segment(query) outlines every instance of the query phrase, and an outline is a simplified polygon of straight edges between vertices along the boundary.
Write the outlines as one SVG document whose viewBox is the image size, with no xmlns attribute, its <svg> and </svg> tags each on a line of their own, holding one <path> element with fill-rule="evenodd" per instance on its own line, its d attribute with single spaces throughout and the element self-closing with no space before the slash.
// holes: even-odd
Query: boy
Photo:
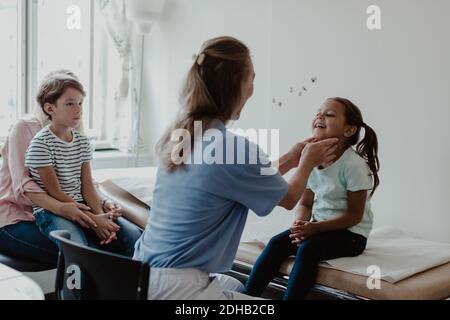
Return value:
<svg viewBox="0 0 450 320">
<path fill-rule="evenodd" d="M 114 210 L 105 214 L 92 180 L 90 164 L 93 156 L 89 139 L 74 129 L 80 127 L 82 116 L 82 105 L 85 94 L 84 88 L 77 78 L 66 73 L 59 73 L 55 72 L 46 77 L 41 85 L 38 93 L 37 100 L 43 111 L 50 118 L 50 124 L 42 129 L 33 139 L 27 151 L 25 164 L 29 169 L 31 177 L 39 186 L 56 199 L 63 202 L 74 202 L 86 204 L 91 210 L 85 212 L 94 222 L 90 230 L 84 230 L 77 224 L 61 217 L 56 214 L 35 206 L 33 208 L 37 226 L 47 237 L 54 230 L 68 230 L 71 234 L 71 239 L 82 244 L 96 246 L 99 238 L 101 245 L 108 244 L 117 239 L 119 229 L 119 225 L 113 222 L 113 218 L 118 217 L 118 213 Z M 129 223 L 121 233 L 131 233 L 132 235 L 123 235 L 121 251 L 128 255 L 132 255 L 134 247 L 134 242 L 140 235 L 140 231 Z M 123 220 L 121 224 L 127 223 Z"/>
</svg>

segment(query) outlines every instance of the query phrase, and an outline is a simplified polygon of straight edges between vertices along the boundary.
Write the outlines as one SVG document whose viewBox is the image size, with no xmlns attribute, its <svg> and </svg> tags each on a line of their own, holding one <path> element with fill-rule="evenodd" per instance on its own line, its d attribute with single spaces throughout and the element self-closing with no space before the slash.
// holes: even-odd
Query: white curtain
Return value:
<svg viewBox="0 0 450 320">
<path fill-rule="evenodd" d="M 97 4 L 104 19 L 107 32 L 117 51 L 120 57 L 121 65 L 116 67 L 121 69 L 121 79 L 107 79 L 107 81 L 116 81 L 114 96 L 114 106 L 108 106 L 108 112 L 114 112 L 114 123 L 110 124 L 112 128 L 109 139 L 122 151 L 127 152 L 137 152 L 142 142 L 142 129 L 138 130 L 140 118 L 140 113 L 141 67 L 141 39 L 134 31 L 132 23 L 126 17 L 126 0 L 97 0 Z"/>
</svg>

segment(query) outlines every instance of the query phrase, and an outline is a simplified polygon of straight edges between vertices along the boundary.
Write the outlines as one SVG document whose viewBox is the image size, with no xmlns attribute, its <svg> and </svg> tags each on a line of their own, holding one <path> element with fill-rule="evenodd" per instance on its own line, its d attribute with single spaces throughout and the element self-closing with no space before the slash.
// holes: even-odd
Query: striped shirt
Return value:
<svg viewBox="0 0 450 320">
<path fill-rule="evenodd" d="M 45 190 L 44 184 L 38 172 L 38 168 L 53 167 L 59 182 L 61 190 L 77 202 L 84 202 L 81 187 L 81 172 L 82 164 L 92 160 L 92 149 L 89 139 L 72 128 L 73 141 L 66 142 L 59 138 L 50 130 L 49 125 L 40 131 L 32 140 L 26 153 L 25 166 L 29 168 L 29 171 L 32 178 L 41 188 Z M 33 206 L 33 210 L 34 214 L 44 210 L 41 207 Z"/>
</svg>

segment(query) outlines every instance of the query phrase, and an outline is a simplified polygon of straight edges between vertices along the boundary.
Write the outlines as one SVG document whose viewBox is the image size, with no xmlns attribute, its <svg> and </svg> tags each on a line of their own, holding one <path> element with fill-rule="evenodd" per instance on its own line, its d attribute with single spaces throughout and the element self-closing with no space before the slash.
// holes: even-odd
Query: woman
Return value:
<svg viewBox="0 0 450 320">
<path fill-rule="evenodd" d="M 56 264 L 58 252 L 57 246 L 40 232 L 34 221 L 31 205 L 33 204 L 59 214 L 63 218 L 73 221 L 85 228 L 91 228 L 95 223 L 82 211 L 90 209 L 84 205 L 73 203 L 63 203 L 51 197 L 32 181 L 27 170 L 24 165 L 26 151 L 32 139 L 42 128 L 48 124 L 48 117 L 43 113 L 41 108 L 36 108 L 36 117 L 29 119 L 20 120 L 13 128 L 2 150 L 3 162 L 0 177 L 0 252 L 14 257 L 23 258 L 47 264 Z M 74 74 L 65 70 L 59 70 L 48 75 L 47 77 L 77 78 Z M 104 209 L 108 212 L 115 208 L 113 212 L 121 210 L 116 205 L 109 201 L 103 201 Z M 113 213 L 113 218 L 118 218 L 121 213 Z"/>
<path fill-rule="evenodd" d="M 183 93 L 183 108 L 180 115 L 161 140 L 158 147 L 161 163 L 158 172 L 148 227 L 136 244 L 134 259 L 149 263 L 152 269 L 149 286 L 149 299 L 240 299 L 251 298 L 239 293 L 226 291 L 218 279 L 210 274 L 228 272 L 232 266 L 246 220 L 249 209 L 261 216 L 266 216 L 278 205 L 290 210 L 294 208 L 304 191 L 308 177 L 313 167 L 331 161 L 336 142 L 334 139 L 316 143 L 300 143 L 279 160 L 279 171 L 270 173 L 270 163 L 262 151 L 246 139 L 242 143 L 234 143 L 238 138 L 227 130 L 225 126 L 229 121 L 238 119 L 246 101 L 253 95 L 253 82 L 255 75 L 248 48 L 238 40 L 230 37 L 220 37 L 206 42 L 188 74 Z M 244 145 L 249 152 L 257 151 L 260 160 L 255 164 L 250 161 L 238 161 L 243 159 L 239 145 Z M 280 176 L 293 168 L 298 168 L 288 183 Z M 179 142 L 179 137 L 190 138 L 188 144 Z M 226 165 L 218 160 L 218 154 L 228 161 Z M 203 140 L 213 141 L 204 146 Z M 198 155 L 203 156 L 203 161 L 198 161 Z"/>
</svg>

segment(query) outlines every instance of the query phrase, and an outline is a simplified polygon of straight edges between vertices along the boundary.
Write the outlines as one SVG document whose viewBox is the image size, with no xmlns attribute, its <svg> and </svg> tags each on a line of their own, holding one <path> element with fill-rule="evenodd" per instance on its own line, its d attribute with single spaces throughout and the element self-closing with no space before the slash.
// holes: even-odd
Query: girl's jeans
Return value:
<svg viewBox="0 0 450 320">
<path fill-rule="evenodd" d="M 327 232 L 315 235 L 305 240 L 298 246 L 291 243 L 290 231 L 288 230 L 272 238 L 257 260 L 254 266 L 246 285 L 246 290 L 242 293 L 254 296 L 260 296 L 270 282 L 278 272 L 283 262 L 290 256 L 295 255 L 295 262 L 289 277 L 288 285 L 284 297 L 287 300 L 297 300 L 305 298 L 314 285 L 317 277 L 319 263 L 325 260 L 329 260 L 344 257 L 352 257 L 360 255 L 365 249 L 367 240 L 364 236 L 353 233 L 347 230 Z"/>
</svg>

